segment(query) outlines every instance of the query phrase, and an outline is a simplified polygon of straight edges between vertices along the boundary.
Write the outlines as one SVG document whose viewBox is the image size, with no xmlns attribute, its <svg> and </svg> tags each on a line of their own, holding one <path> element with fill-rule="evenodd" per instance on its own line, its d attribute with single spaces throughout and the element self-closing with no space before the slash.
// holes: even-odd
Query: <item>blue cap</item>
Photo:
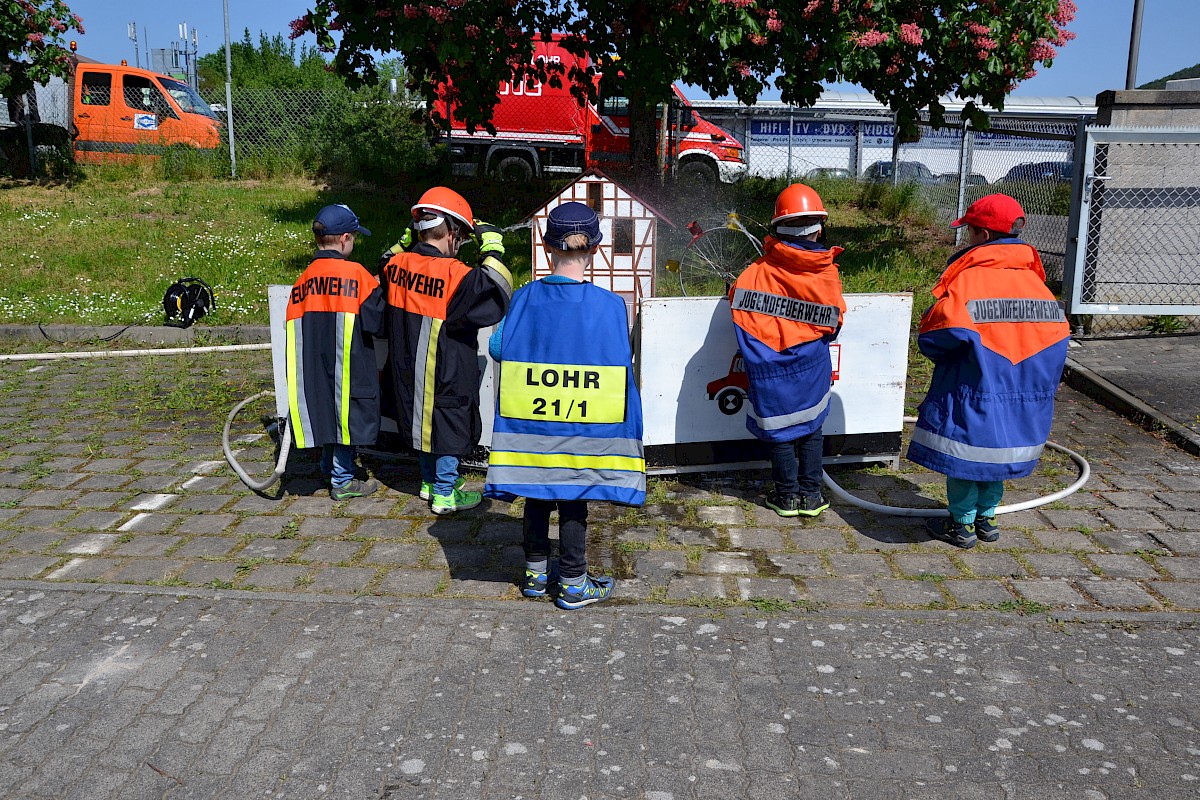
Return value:
<svg viewBox="0 0 1200 800">
<path fill-rule="evenodd" d="M 323 207 L 317 214 L 313 223 L 314 234 L 334 236 L 349 233 L 359 233 L 366 236 L 372 236 L 371 232 L 360 224 L 359 219 L 349 207 L 343 204 L 334 204 Z"/>
<path fill-rule="evenodd" d="M 568 250 L 564 239 L 573 234 L 586 234 L 588 241 L 587 248 L 596 247 L 602 240 L 598 215 L 589 207 L 582 203 L 571 201 L 559 205 L 550 211 L 547 221 L 544 240 L 547 245 L 558 250 Z"/>
</svg>

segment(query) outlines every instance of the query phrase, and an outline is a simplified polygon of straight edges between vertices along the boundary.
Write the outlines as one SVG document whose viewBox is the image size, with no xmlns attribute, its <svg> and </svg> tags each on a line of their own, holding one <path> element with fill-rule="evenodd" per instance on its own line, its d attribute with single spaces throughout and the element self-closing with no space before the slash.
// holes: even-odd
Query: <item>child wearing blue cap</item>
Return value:
<svg viewBox="0 0 1200 800">
<path fill-rule="evenodd" d="M 330 495 L 335 501 L 370 495 L 378 489 L 378 482 L 355 479 L 356 447 L 376 442 L 380 420 L 380 391 L 372 336 L 386 336 L 384 321 L 385 302 L 378 280 L 360 265 L 348 260 L 358 235 L 371 235 L 348 206 L 337 204 L 321 208 L 312 224 L 317 250 L 312 261 L 293 286 L 286 312 L 287 378 L 290 428 L 298 448 L 322 447 L 321 471 L 330 481 Z"/>
<path fill-rule="evenodd" d="M 518 289 L 506 317 L 489 340 L 489 352 L 499 363 L 499 392 L 484 494 L 505 501 L 524 496 L 523 546 L 526 564 L 520 591 L 529 598 L 554 594 L 558 608 L 576 609 L 609 599 L 615 586 L 612 577 L 588 575 L 586 547 L 588 501 L 599 500 L 641 506 L 646 496 L 640 399 L 634 382 L 625 303 L 618 295 L 585 281 L 602 236 L 598 216 L 587 205 L 566 201 L 550 211 L 543 238 L 554 274 Z M 559 516 L 559 559 L 556 567 L 550 563 L 549 517 L 557 509 Z"/>
</svg>

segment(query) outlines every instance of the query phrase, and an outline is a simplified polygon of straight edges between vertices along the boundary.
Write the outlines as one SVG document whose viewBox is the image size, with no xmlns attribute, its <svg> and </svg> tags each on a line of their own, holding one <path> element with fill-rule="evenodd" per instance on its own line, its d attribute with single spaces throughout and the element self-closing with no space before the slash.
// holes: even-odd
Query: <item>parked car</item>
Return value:
<svg viewBox="0 0 1200 800">
<path fill-rule="evenodd" d="M 808 171 L 803 178 L 808 179 L 850 179 L 854 176 L 849 169 L 836 167 L 818 167 Z"/>
<path fill-rule="evenodd" d="M 977 173 L 969 173 L 966 182 L 966 186 L 985 186 L 989 183 L 984 175 Z M 938 174 L 937 179 L 940 184 L 946 184 L 957 185 L 959 178 L 959 172 Z"/>
<path fill-rule="evenodd" d="M 1009 182 L 1047 182 L 1070 183 L 1073 175 L 1072 163 L 1068 161 L 1048 161 L 1017 165 L 1009 170 L 1002 180 Z"/>
<path fill-rule="evenodd" d="M 923 185 L 933 185 L 938 183 L 938 179 L 927 166 L 920 162 L 900 161 L 897 165 L 900 183 L 915 183 Z M 864 180 L 871 182 L 890 182 L 892 178 L 892 162 L 880 160 L 868 167 L 864 174 Z"/>
</svg>

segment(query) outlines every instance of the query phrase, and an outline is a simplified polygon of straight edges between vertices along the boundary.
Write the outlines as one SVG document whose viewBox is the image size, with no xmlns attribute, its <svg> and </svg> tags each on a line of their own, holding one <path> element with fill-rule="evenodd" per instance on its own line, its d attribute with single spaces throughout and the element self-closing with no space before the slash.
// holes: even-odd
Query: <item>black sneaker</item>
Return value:
<svg viewBox="0 0 1200 800">
<path fill-rule="evenodd" d="M 996 518 L 993 516 L 989 517 L 977 517 L 975 524 L 975 529 L 978 539 L 986 543 L 992 543 L 997 541 L 1000 537 L 999 529 L 996 523 Z"/>
<path fill-rule="evenodd" d="M 794 517 L 801 515 L 801 502 L 798 494 L 788 493 L 781 493 L 771 492 L 766 499 L 766 505 L 777 513 L 780 517 Z"/>
<path fill-rule="evenodd" d="M 829 503 L 822 495 L 818 494 L 814 496 L 805 496 L 801 498 L 797 513 L 803 516 L 815 517 L 825 510 L 829 508 Z"/>
<path fill-rule="evenodd" d="M 960 548 L 967 549 L 973 548 L 977 543 L 975 524 L 965 524 L 956 522 L 947 517 L 927 519 L 925 523 L 926 530 L 932 538 L 946 542 Z"/>
<path fill-rule="evenodd" d="M 372 494 L 378 490 L 379 485 L 375 480 L 362 481 L 354 479 L 345 484 L 331 487 L 330 491 L 330 495 L 333 500 L 338 501 L 367 496 Z"/>
</svg>

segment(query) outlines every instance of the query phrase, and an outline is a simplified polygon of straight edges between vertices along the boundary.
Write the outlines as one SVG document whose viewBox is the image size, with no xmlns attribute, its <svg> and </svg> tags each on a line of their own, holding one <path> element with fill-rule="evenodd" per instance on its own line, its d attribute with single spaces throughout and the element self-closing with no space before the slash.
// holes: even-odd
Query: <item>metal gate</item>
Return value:
<svg viewBox="0 0 1200 800">
<path fill-rule="evenodd" d="M 1079 315 L 1116 315 L 1170 319 L 1176 331 L 1195 326 L 1198 321 L 1183 318 L 1200 314 L 1200 129 L 1088 127 L 1085 144 L 1077 149 L 1076 178 L 1070 227 L 1075 233 L 1068 246 L 1064 287 L 1068 313 Z M 1145 319 L 1110 324 L 1112 334 L 1123 328 L 1147 329 Z"/>
</svg>

